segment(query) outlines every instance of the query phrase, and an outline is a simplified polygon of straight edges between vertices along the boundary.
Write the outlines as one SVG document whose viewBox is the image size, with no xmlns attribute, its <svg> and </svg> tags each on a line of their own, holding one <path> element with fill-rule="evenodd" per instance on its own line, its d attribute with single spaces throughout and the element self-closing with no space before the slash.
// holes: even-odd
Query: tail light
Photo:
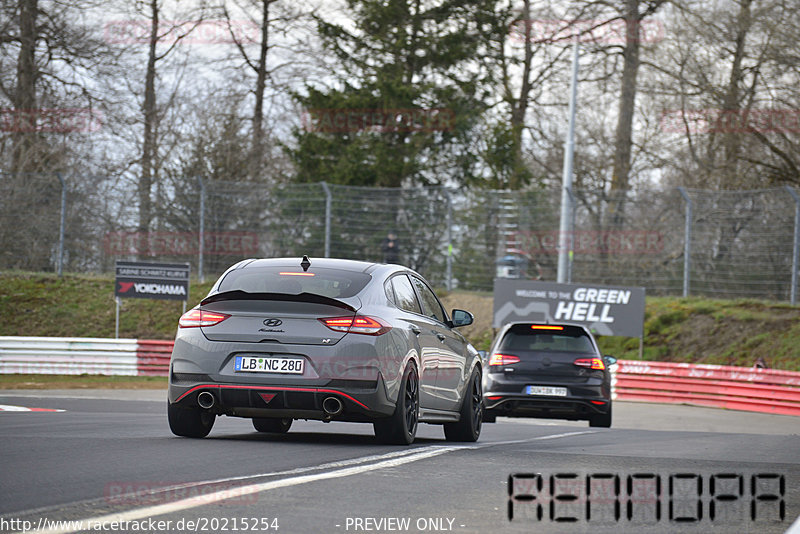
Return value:
<svg viewBox="0 0 800 534">
<path fill-rule="evenodd" d="M 496 353 L 491 355 L 489 365 L 492 366 L 508 365 L 518 363 L 520 360 L 519 356 Z"/>
<path fill-rule="evenodd" d="M 179 320 L 179 327 L 181 328 L 204 327 L 213 326 L 220 323 L 231 316 L 231 315 L 206 311 L 195 308 L 183 314 Z"/>
<path fill-rule="evenodd" d="M 357 316 L 349 316 L 319 319 L 324 325 L 330 329 L 338 332 L 364 334 L 365 335 L 379 336 L 391 330 L 390 326 L 381 320 L 376 318 L 365 316 L 355 315 Z"/>
<path fill-rule="evenodd" d="M 605 365 L 601 358 L 581 358 L 574 361 L 574 365 L 594 370 L 605 370 Z"/>
</svg>

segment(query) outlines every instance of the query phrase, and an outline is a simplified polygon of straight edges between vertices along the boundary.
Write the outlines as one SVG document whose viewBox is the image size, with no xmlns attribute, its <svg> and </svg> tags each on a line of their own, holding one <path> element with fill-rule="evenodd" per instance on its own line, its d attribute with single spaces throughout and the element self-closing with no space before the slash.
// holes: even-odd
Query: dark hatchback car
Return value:
<svg viewBox="0 0 800 534">
<path fill-rule="evenodd" d="M 181 317 L 170 364 L 168 403 L 169 426 L 175 435 L 200 438 L 209 434 L 217 415 L 251 418 L 256 431 L 279 433 L 288 431 L 294 419 L 372 423 L 377 437 L 383 442 L 408 444 L 414 441 L 418 422 L 442 424 L 447 440 L 474 441 L 479 437 L 482 419 L 482 362 L 479 354 L 455 328 L 473 323 L 471 313 L 455 309 L 450 317 L 426 281 L 417 273 L 401 266 L 332 259 L 301 258 L 245 260 L 227 269 L 200 304 Z"/>
<path fill-rule="evenodd" d="M 587 420 L 592 427 L 610 427 L 612 419 L 611 379 L 608 367 L 617 361 L 614 357 L 602 356 L 591 333 L 584 326 L 564 324 L 541 324 L 518 322 L 505 325 L 498 333 L 487 356 L 486 372 L 484 378 L 485 422 L 494 422 L 497 416 L 548 418 L 576 420 Z"/>
</svg>

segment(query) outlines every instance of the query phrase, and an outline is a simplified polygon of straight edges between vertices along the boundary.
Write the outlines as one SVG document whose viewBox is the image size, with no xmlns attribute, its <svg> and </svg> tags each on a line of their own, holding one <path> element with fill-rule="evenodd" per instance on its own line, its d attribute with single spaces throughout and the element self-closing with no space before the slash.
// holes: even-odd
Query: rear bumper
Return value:
<svg viewBox="0 0 800 534">
<path fill-rule="evenodd" d="M 382 377 L 375 381 L 355 380 L 332 380 L 326 385 L 292 385 L 227 383 L 209 381 L 187 384 L 170 381 L 168 398 L 171 404 L 194 408 L 199 407 L 198 396 L 206 391 L 214 397 L 213 405 L 206 409 L 214 414 L 249 418 L 262 417 L 369 422 L 389 416 L 394 412 L 395 404 L 388 399 Z M 342 411 L 336 414 L 325 413 L 322 402 L 329 397 L 334 397 L 342 403 Z"/>
<path fill-rule="evenodd" d="M 485 408 L 488 414 L 499 416 L 564 419 L 575 420 L 585 420 L 594 415 L 608 413 L 611 405 L 610 382 L 601 377 L 592 377 L 581 383 L 561 383 L 536 380 L 536 384 L 549 386 L 566 387 L 569 394 L 565 396 L 541 396 L 524 394 L 525 388 L 530 382 L 510 380 L 500 373 L 496 377 L 489 372 L 484 382 L 484 398 Z"/>
<path fill-rule="evenodd" d="M 502 395 L 500 399 L 491 400 L 488 398 L 500 396 L 489 392 L 484 395 L 486 413 L 497 416 L 547 418 L 578 420 L 587 419 L 593 415 L 607 413 L 611 405 L 610 400 L 577 398 L 573 397 L 534 397 L 526 395 Z"/>
<path fill-rule="evenodd" d="M 174 345 L 170 366 L 168 399 L 171 404 L 194 408 L 199 407 L 198 396 L 208 392 L 213 398 L 213 405 L 204 409 L 216 414 L 250 418 L 263 417 L 350 421 L 371 421 L 390 416 L 394 411 L 402 368 L 401 362 L 388 347 L 375 345 L 374 340 L 356 338 L 348 343 L 340 342 L 330 346 L 294 345 L 270 342 L 254 343 L 209 341 L 199 329 L 179 329 Z M 282 374 L 239 372 L 235 370 L 235 357 L 239 354 L 260 354 L 305 359 L 304 374 Z M 323 400 L 332 396 L 342 403 L 342 411 L 334 415 L 323 411 Z"/>
</svg>

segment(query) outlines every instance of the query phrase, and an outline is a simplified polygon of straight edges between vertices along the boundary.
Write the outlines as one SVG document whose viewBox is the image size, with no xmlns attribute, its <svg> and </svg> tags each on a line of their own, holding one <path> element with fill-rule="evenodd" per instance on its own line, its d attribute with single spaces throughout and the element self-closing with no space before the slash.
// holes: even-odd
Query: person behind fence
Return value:
<svg viewBox="0 0 800 534">
<path fill-rule="evenodd" d="M 383 255 L 383 263 L 399 263 L 399 246 L 396 233 L 394 230 L 390 230 L 386 238 L 382 241 L 381 248 Z"/>
</svg>

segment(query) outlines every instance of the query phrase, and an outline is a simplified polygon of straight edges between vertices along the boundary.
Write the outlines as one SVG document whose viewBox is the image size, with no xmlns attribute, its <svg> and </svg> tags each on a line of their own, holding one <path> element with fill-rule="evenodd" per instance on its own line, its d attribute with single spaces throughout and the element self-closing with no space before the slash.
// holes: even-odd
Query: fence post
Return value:
<svg viewBox="0 0 800 534">
<path fill-rule="evenodd" d="M 677 187 L 678 191 L 686 202 L 685 227 L 684 261 L 683 293 L 683 297 L 689 297 L 690 277 L 690 265 L 691 243 L 692 217 L 692 201 L 684 187 Z"/>
<path fill-rule="evenodd" d="M 452 239 L 452 198 L 451 193 L 448 189 L 444 189 L 447 200 L 446 222 L 447 226 L 447 245 L 446 268 L 446 289 L 451 292 L 452 289 L 452 254 L 453 250 Z"/>
<path fill-rule="evenodd" d="M 794 231 L 793 244 L 792 266 L 790 300 L 791 305 L 796 305 L 798 270 L 798 256 L 800 252 L 800 197 L 791 186 L 787 185 L 785 187 L 794 200 L 795 206 Z"/>
<path fill-rule="evenodd" d="M 575 207 L 576 203 L 574 194 L 571 188 L 565 188 L 568 194 L 570 207 L 569 207 L 571 220 L 570 221 L 570 226 L 569 231 L 570 233 L 567 268 L 567 278 L 566 283 L 571 284 L 572 282 L 572 275 L 574 256 L 574 241 L 576 212 Z"/>
<path fill-rule="evenodd" d="M 324 181 L 320 183 L 324 191 L 326 197 L 325 202 L 325 230 L 324 253 L 324 257 L 329 258 L 330 256 L 330 243 L 331 221 L 332 199 L 332 195 L 329 187 L 327 183 Z"/>
<path fill-rule="evenodd" d="M 198 275 L 199 282 L 204 283 L 204 220 L 206 191 L 202 176 L 197 177 L 200 189 L 200 206 L 199 229 Z"/>
<path fill-rule="evenodd" d="M 56 175 L 61 185 L 61 196 L 60 219 L 59 241 L 57 265 L 57 274 L 60 278 L 63 273 L 64 244 L 65 236 L 65 222 L 66 200 L 66 183 L 60 172 L 57 172 Z"/>
<path fill-rule="evenodd" d="M 573 179 L 574 141 L 576 114 L 578 82 L 579 58 L 579 40 L 576 32 L 573 45 L 572 72 L 570 91 L 568 132 L 564 147 L 564 162 L 563 166 L 559 241 L 557 272 L 557 283 L 565 283 L 567 278 L 568 254 L 567 229 L 571 219 L 569 211 L 569 196 L 568 191 L 572 187 Z"/>
</svg>

